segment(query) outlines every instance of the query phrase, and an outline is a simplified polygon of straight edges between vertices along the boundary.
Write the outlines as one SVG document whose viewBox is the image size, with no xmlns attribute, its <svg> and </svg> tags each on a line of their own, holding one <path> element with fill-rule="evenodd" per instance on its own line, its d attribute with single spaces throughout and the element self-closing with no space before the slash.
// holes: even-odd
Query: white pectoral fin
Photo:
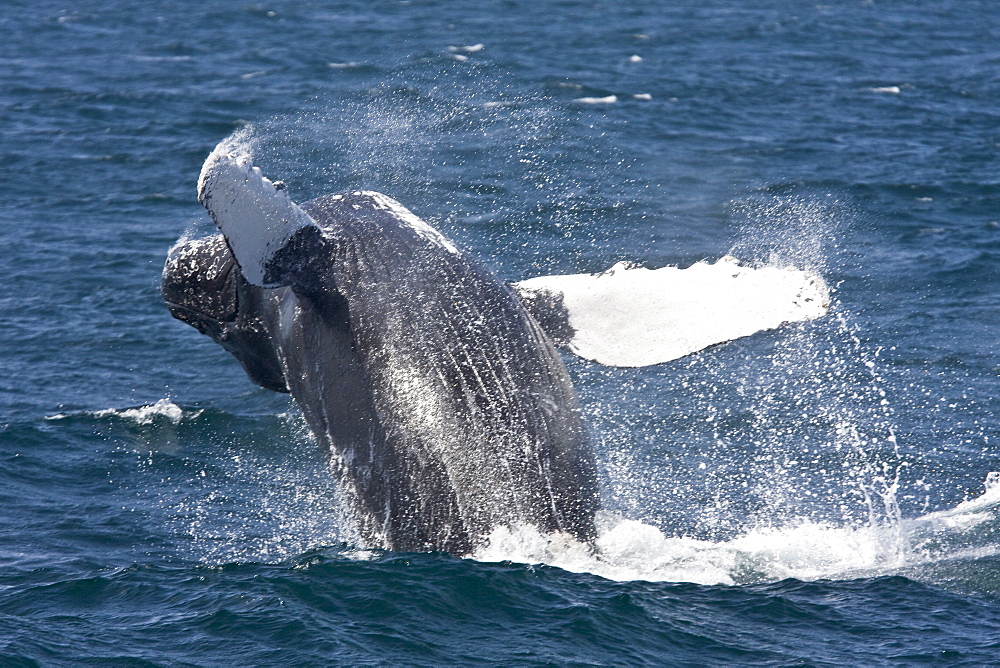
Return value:
<svg viewBox="0 0 1000 668">
<path fill-rule="evenodd" d="M 205 161 L 199 178 L 198 197 L 225 237 L 244 275 L 249 282 L 260 287 L 277 287 L 275 283 L 266 279 L 267 266 L 277 252 L 282 249 L 297 230 L 316 223 L 297 205 L 291 201 L 282 183 L 269 181 L 254 164 L 251 156 L 228 140 L 218 145 Z"/>
<path fill-rule="evenodd" d="M 790 323 L 818 318 L 826 313 L 830 299 L 829 287 L 818 273 L 789 267 L 745 267 L 729 255 L 713 263 L 700 262 L 684 269 L 669 267 L 654 270 L 627 267 L 623 262 L 603 273 L 538 277 L 512 285 L 528 309 L 559 345 L 586 359 L 611 366 L 636 367 L 667 362 L 715 345 Z"/>
</svg>

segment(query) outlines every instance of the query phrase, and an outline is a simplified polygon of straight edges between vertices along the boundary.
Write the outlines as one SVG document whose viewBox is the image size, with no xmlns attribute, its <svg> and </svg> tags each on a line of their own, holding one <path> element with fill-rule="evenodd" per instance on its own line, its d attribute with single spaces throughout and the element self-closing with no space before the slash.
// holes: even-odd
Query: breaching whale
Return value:
<svg viewBox="0 0 1000 668">
<path fill-rule="evenodd" d="M 370 545 L 398 551 L 438 551 L 467 555 L 500 526 L 532 525 L 545 532 L 564 532 L 583 542 L 592 541 L 599 494 L 594 452 L 566 367 L 553 342 L 597 361 L 625 366 L 654 363 L 679 356 L 676 350 L 633 357 L 632 335 L 592 324 L 585 313 L 595 301 L 636 299 L 635 277 L 661 273 L 617 267 L 595 284 L 590 276 L 540 278 L 510 287 L 397 201 L 377 192 L 355 191 L 323 196 L 299 205 L 291 200 L 283 184 L 265 178 L 248 155 L 225 141 L 207 159 L 199 180 L 199 198 L 222 233 L 180 243 L 171 250 L 163 270 L 162 294 L 173 316 L 207 334 L 237 358 L 252 381 L 268 389 L 292 394 L 317 441 L 326 449 L 352 503 L 363 539 Z M 815 316 L 825 310 L 825 286 L 816 275 L 800 271 L 790 306 L 753 331 Z M 658 304 L 655 295 L 647 299 L 643 325 L 632 329 L 649 349 L 649 332 L 664 326 L 676 304 Z M 685 344 L 679 354 L 750 333 L 730 329 Z M 724 271 L 736 278 L 757 274 L 734 263 Z"/>
</svg>

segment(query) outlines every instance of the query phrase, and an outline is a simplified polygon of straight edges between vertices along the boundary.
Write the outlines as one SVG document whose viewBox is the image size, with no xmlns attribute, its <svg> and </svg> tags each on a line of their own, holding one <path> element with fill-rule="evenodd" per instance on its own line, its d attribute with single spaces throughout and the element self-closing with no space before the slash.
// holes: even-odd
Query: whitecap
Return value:
<svg viewBox="0 0 1000 668">
<path fill-rule="evenodd" d="M 150 424 L 159 418 L 164 418 L 175 424 L 179 423 L 185 416 L 185 412 L 180 406 L 165 398 L 159 400 L 153 404 L 129 409 L 106 409 L 97 411 L 93 414 L 97 417 L 113 416 L 132 420 L 139 424 Z M 186 417 L 196 417 L 201 414 L 203 410 L 198 410 L 191 413 Z"/>
<path fill-rule="evenodd" d="M 586 104 L 611 104 L 615 103 L 619 100 L 615 94 L 603 97 L 583 97 L 573 100 L 576 102 Z"/>
<path fill-rule="evenodd" d="M 172 56 L 161 56 L 139 55 L 133 55 L 128 58 L 141 62 L 188 62 L 193 60 L 193 57 L 188 55 Z"/>
</svg>

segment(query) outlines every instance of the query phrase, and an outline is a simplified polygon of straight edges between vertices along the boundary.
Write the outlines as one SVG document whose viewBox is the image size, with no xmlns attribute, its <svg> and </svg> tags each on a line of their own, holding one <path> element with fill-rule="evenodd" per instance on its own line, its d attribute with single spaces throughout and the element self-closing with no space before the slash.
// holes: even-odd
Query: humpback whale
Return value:
<svg viewBox="0 0 1000 668">
<path fill-rule="evenodd" d="M 160 289 L 172 315 L 212 338 L 237 359 L 253 382 L 270 390 L 290 393 L 350 497 L 362 536 L 369 545 L 397 551 L 437 551 L 468 555 L 498 527 L 528 525 L 590 543 L 595 535 L 594 517 L 599 507 L 598 479 L 591 439 L 565 365 L 554 343 L 601 363 L 631 366 L 665 361 L 655 353 L 632 359 L 629 334 L 601 330 L 579 314 L 594 302 L 638 294 L 633 284 L 596 294 L 587 276 L 542 278 L 510 286 L 397 201 L 378 192 L 352 191 L 322 196 L 299 205 L 291 200 L 283 183 L 270 181 L 238 147 L 224 141 L 207 159 L 199 179 L 199 198 L 220 230 L 218 234 L 181 242 L 169 252 Z M 796 308 L 772 316 L 769 326 L 814 317 L 825 308 L 823 285 L 811 274 L 793 291 Z M 647 301 L 641 338 L 663 327 L 663 306 Z M 620 266 L 599 281 L 604 286 L 640 274 Z M 709 334 L 710 344 L 751 333 Z M 681 348 L 680 355 L 707 345 L 700 339 Z M 596 330 L 598 340 L 614 339 L 618 345 L 592 346 Z"/>
</svg>

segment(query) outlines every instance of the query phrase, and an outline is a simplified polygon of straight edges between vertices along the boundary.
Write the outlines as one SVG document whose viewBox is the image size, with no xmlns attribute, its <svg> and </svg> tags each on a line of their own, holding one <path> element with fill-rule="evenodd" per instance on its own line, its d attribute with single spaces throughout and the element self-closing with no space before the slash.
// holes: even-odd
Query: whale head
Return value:
<svg viewBox="0 0 1000 668">
<path fill-rule="evenodd" d="M 161 294 L 173 316 L 216 340 L 220 338 L 226 323 L 234 322 L 238 314 L 238 301 L 237 290 L 239 269 L 221 234 L 181 242 L 171 249 L 164 267 L 161 285 Z"/>
<path fill-rule="evenodd" d="M 161 294 L 172 316 L 210 337 L 235 356 L 252 380 L 263 387 L 277 392 L 288 392 L 283 369 L 266 328 L 259 319 L 261 301 L 273 298 L 276 291 L 252 286 L 244 277 L 226 241 L 221 234 L 179 242 L 168 254 L 161 280 Z"/>
</svg>

